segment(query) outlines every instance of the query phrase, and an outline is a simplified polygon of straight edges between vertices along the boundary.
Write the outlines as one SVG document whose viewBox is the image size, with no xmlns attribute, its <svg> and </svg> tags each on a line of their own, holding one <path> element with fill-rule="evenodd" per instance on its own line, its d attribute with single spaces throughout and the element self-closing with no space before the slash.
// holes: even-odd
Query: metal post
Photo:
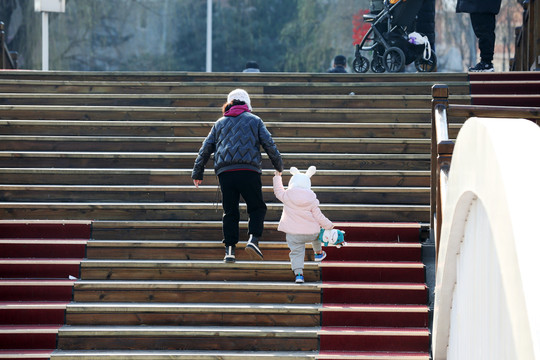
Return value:
<svg viewBox="0 0 540 360">
<path fill-rule="evenodd" d="M 207 27 L 206 50 L 206 72 L 212 72 L 212 0 L 207 0 Z"/>
<path fill-rule="evenodd" d="M 49 70 L 49 37 L 48 16 L 48 12 L 43 11 L 42 14 L 42 70 L 47 71 Z"/>
</svg>

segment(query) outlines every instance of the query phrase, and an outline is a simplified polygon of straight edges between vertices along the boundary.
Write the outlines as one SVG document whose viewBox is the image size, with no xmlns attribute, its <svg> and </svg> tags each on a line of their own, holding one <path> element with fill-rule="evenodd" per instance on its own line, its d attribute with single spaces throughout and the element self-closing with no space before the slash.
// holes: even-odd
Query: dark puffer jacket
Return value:
<svg viewBox="0 0 540 360">
<path fill-rule="evenodd" d="M 203 179 L 204 168 L 212 153 L 214 153 L 214 168 L 217 175 L 227 170 L 242 169 L 247 169 L 256 171 L 261 173 L 262 162 L 262 158 L 260 150 L 261 145 L 268 155 L 275 169 L 281 172 L 283 171 L 283 165 L 281 156 L 274 142 L 270 133 L 265 126 L 262 120 L 257 116 L 249 112 L 245 112 L 235 117 L 229 116 L 223 117 L 216 121 L 209 134 L 204 141 L 195 162 L 192 174 L 192 179 L 199 180 Z"/>
<path fill-rule="evenodd" d="M 457 0 L 456 13 L 485 13 L 498 14 L 500 10 L 501 4 L 501 0 Z"/>
</svg>

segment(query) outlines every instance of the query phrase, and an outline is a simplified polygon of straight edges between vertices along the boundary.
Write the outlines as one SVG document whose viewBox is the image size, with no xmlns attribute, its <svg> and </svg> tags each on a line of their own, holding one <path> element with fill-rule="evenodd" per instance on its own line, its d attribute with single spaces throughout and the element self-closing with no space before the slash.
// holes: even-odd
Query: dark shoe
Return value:
<svg viewBox="0 0 540 360">
<path fill-rule="evenodd" d="M 235 261 L 235 247 L 233 246 L 225 246 L 225 253 L 224 262 L 229 263 L 234 263 Z"/>
<path fill-rule="evenodd" d="M 259 238 L 255 237 L 251 234 L 245 249 L 252 257 L 257 258 L 257 257 L 261 260 L 263 260 L 263 255 L 260 249 L 258 244 L 259 242 Z"/>
<path fill-rule="evenodd" d="M 469 72 L 494 72 L 494 68 L 492 63 L 491 62 L 487 63 L 488 62 L 480 61 L 476 66 L 472 67 L 469 68 Z"/>
</svg>

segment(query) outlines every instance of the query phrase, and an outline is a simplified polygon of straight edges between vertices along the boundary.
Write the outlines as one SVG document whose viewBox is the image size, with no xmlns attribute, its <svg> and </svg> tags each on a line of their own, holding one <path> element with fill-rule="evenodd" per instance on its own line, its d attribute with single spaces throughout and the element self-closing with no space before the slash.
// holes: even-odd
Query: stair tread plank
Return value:
<svg viewBox="0 0 540 360">
<path fill-rule="evenodd" d="M 60 336 L 129 336 L 133 335 L 140 336 L 157 336 L 161 335 L 174 336 L 233 336 L 240 337 L 244 336 L 257 337 L 265 337 L 270 336 L 279 338 L 290 337 L 297 338 L 314 337 L 318 336 L 318 328 L 314 327 L 266 327 L 252 326 L 254 327 L 226 326 L 77 326 L 65 325 L 58 330 Z"/>
<path fill-rule="evenodd" d="M 156 360 L 183 359 L 208 360 L 213 360 L 217 358 L 225 360 L 235 360 L 244 359 L 248 360 L 255 359 L 290 360 L 302 359 L 315 360 L 317 355 L 315 351 L 308 352 L 296 351 L 259 351 L 228 351 L 222 350 L 218 351 L 200 350 L 153 350 L 149 351 L 141 350 L 131 350 L 127 351 L 117 350 L 100 351 L 94 350 L 68 351 L 70 350 L 57 350 L 52 354 L 51 359 L 86 359 L 90 360 L 111 358 L 110 359 L 132 360 L 147 359 Z"/>
</svg>

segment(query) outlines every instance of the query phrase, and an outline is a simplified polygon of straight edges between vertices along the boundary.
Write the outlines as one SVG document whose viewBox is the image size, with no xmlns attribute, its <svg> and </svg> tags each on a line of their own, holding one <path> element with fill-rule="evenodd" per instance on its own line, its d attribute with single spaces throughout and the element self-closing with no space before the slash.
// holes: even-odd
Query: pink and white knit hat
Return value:
<svg viewBox="0 0 540 360">
<path fill-rule="evenodd" d="M 227 98 L 227 102 L 231 102 L 233 100 L 238 100 L 244 102 L 248 107 L 251 112 L 252 110 L 249 94 L 245 90 L 241 89 L 235 89 L 229 93 Z"/>
</svg>

